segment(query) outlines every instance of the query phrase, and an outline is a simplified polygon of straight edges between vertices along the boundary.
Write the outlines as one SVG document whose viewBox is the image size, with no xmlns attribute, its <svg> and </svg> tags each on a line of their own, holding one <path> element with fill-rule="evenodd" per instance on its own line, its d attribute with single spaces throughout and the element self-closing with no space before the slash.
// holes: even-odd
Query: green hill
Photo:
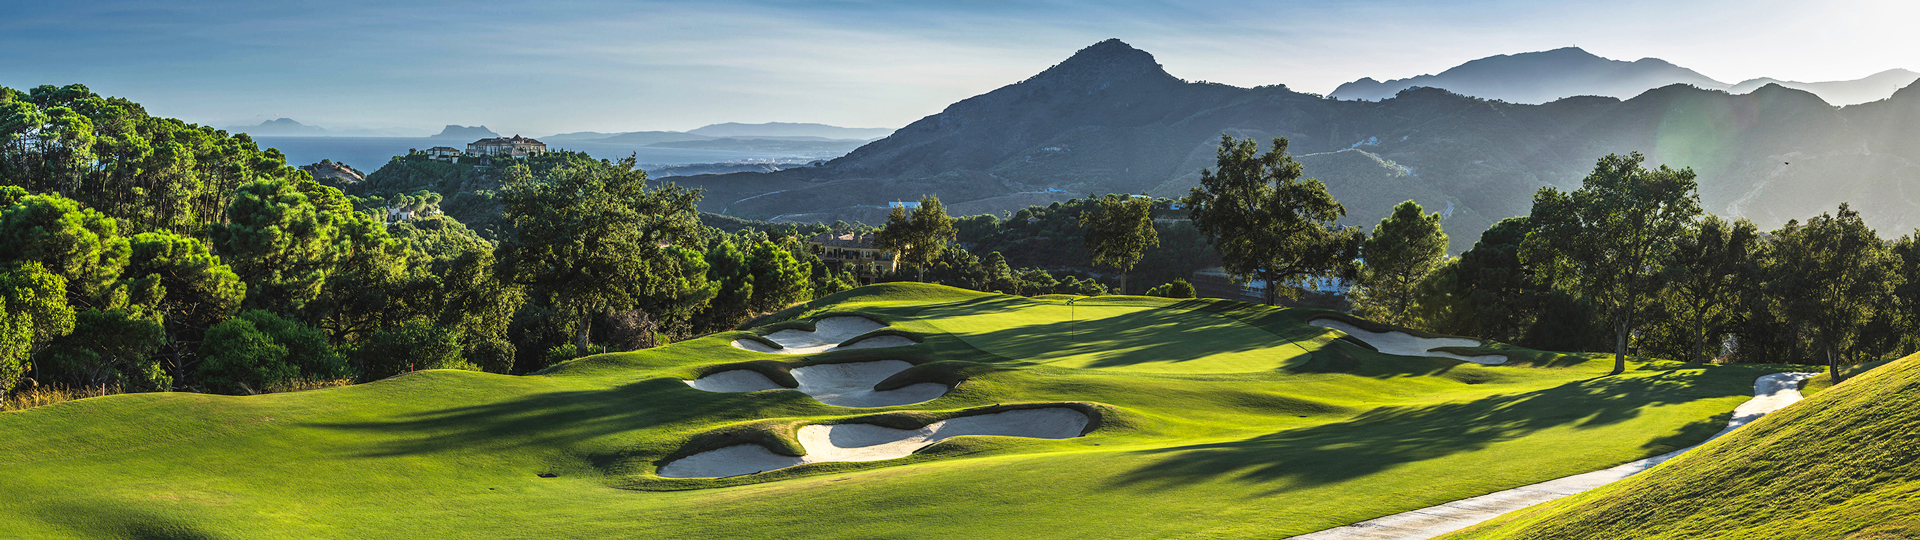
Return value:
<svg viewBox="0 0 1920 540">
<path fill-rule="evenodd" d="M 1920 354 L 1869 370 L 1648 472 L 1584 494 L 1516 512 L 1445 538 L 1472 539 L 1571 538 L 1703 539 L 1722 538 L 1887 539 L 1920 537 Z"/>
<path fill-rule="evenodd" d="M 1028 299 L 919 284 L 890 284 L 850 290 L 777 314 L 756 330 L 717 334 L 657 349 L 589 357 L 522 378 L 466 371 L 423 371 L 364 385 L 247 397 L 176 393 L 124 394 L 0 414 L 0 531 L 37 538 L 385 538 L 1080 537 L 1127 538 L 1287 536 L 1595 469 L 1688 446 L 1716 432 L 1767 366 L 1698 367 L 1668 362 L 1639 362 L 1625 376 L 1603 377 L 1611 362 L 1496 345 L 1453 352 L 1510 355 L 1513 365 L 1489 367 L 1443 359 L 1386 355 L 1308 321 L 1331 312 L 1275 309 L 1223 301 L 1113 297 Z M 943 420 L 1050 406 L 1083 412 L 1089 419 L 1083 436 L 1055 439 L 968 437 L 946 440 L 899 460 L 810 464 L 729 478 L 663 478 L 662 465 L 711 450 L 759 443 L 762 452 L 794 454 L 805 426 L 861 423 L 903 429 Z M 836 408 L 796 391 L 712 392 L 691 388 L 686 379 L 744 369 L 791 385 L 801 367 L 883 359 L 914 365 L 877 384 L 881 390 L 933 383 L 952 387 L 932 401 L 884 408 Z M 826 331 L 826 317 L 854 314 L 888 326 L 854 339 L 913 345 L 792 354 L 753 352 L 784 332 Z"/>
</svg>

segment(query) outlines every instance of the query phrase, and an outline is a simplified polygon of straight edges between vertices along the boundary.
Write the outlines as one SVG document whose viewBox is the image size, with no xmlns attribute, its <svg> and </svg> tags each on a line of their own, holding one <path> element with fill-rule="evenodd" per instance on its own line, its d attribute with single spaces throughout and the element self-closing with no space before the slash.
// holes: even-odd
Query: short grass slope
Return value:
<svg viewBox="0 0 1920 540">
<path fill-rule="evenodd" d="M 1580 539 L 1625 538 L 1648 539 L 1900 539 L 1920 537 L 1920 354 L 1871 369 L 1646 473 L 1588 493 L 1517 512 L 1444 538 L 1473 539 Z"/>
<path fill-rule="evenodd" d="M 1341 332 L 1308 324 L 1332 313 L 1215 301 L 1117 297 L 1020 298 L 918 284 L 886 284 L 840 293 L 763 318 L 753 330 L 722 333 L 656 349 L 583 358 L 534 375 L 515 377 L 460 371 L 425 371 L 351 387 L 247 397 L 182 394 L 123 394 L 0 414 L 0 532 L 34 538 L 803 538 L 1228 538 L 1289 536 L 1611 466 L 1689 446 L 1713 435 L 1751 394 L 1752 380 L 1781 366 L 1697 366 L 1657 361 L 1635 362 L 1625 375 L 1608 377 L 1610 358 L 1526 350 L 1499 344 L 1445 348 L 1455 354 L 1505 356 L 1499 367 L 1442 358 L 1384 354 Z M 933 385 L 946 390 L 924 402 L 872 407 L 839 407 L 797 390 L 815 370 L 878 362 L 891 374 L 850 390 L 884 392 Z M 819 333 L 819 321 L 854 315 L 884 326 L 856 338 L 899 344 L 885 347 L 833 347 L 811 354 L 771 354 L 734 347 L 790 329 Z M 729 447 L 786 457 L 793 466 L 723 478 L 670 478 L 660 469 L 684 458 Z M 1014 432 L 969 423 L 1008 412 L 1069 409 L 1085 420 Z M 719 393 L 685 382 L 730 371 L 753 384 Z M 874 460 L 822 461 L 821 451 Z"/>
</svg>

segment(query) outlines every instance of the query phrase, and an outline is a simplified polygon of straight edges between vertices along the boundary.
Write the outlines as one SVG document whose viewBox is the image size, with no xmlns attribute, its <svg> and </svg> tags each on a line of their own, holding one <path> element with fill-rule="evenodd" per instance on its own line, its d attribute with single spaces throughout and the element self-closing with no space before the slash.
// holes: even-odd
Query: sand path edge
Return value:
<svg viewBox="0 0 1920 540">
<path fill-rule="evenodd" d="M 1610 468 L 1505 490 L 1292 537 L 1296 540 L 1420 540 L 1429 539 L 1475 525 L 1513 511 L 1591 490 L 1652 468 L 1699 446 L 1695 445 L 1662 455 L 1630 462 Z M 1798 389 L 1801 381 L 1818 373 L 1776 373 L 1759 377 L 1755 383 L 1755 396 L 1735 409 L 1727 427 L 1707 440 L 1716 439 L 1763 416 L 1799 401 L 1802 397 Z"/>
</svg>

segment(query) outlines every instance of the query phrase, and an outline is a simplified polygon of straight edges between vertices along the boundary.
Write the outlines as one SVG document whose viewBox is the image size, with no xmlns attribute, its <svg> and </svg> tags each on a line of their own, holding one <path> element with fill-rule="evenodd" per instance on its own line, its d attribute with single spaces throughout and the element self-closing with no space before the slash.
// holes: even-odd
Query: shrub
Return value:
<svg viewBox="0 0 1920 540">
<path fill-rule="evenodd" d="M 360 368 L 360 381 L 372 381 L 411 371 L 434 369 L 458 369 L 479 371 L 478 367 L 464 360 L 462 341 L 463 333 L 459 328 L 436 325 L 421 318 L 375 332 L 354 351 L 355 364 Z"/>
<path fill-rule="evenodd" d="M 297 378 L 322 380 L 342 377 L 348 372 L 344 361 L 327 343 L 325 335 L 319 331 L 263 310 L 250 310 L 233 319 L 218 324 L 209 329 L 201 347 L 202 362 L 198 370 L 200 381 L 211 391 L 235 394 L 259 393 Z"/>
<path fill-rule="evenodd" d="M 1189 282 L 1184 279 L 1176 279 L 1171 282 L 1151 288 L 1146 294 L 1148 296 L 1185 299 L 1197 297 L 1194 287 Z"/>
</svg>

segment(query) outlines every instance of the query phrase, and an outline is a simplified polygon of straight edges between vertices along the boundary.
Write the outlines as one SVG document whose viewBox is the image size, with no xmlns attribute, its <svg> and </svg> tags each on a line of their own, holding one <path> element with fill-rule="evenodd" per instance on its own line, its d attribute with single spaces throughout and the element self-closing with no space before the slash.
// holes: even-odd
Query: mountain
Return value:
<svg viewBox="0 0 1920 540">
<path fill-rule="evenodd" d="M 687 141 L 699 141 L 711 139 L 710 137 L 683 132 L 665 131 L 640 131 L 614 134 L 605 138 L 597 139 L 598 142 L 631 144 L 638 145 L 652 145 L 658 143 L 663 143 Z"/>
<path fill-rule="evenodd" d="M 1470 61 L 1436 75 L 1425 75 L 1382 82 L 1367 78 L 1341 85 L 1330 96 L 1342 99 L 1380 100 L 1392 97 L 1402 90 L 1414 87 L 1435 87 L 1470 96 L 1521 103 L 1541 103 L 1571 96 L 1588 95 L 1630 97 L 1650 89 L 1677 83 L 1688 84 L 1703 88 L 1724 89 L 1727 85 L 1693 71 L 1658 59 L 1648 58 L 1630 62 L 1602 58 L 1575 46 L 1547 51 L 1495 56 Z"/>
<path fill-rule="evenodd" d="M 499 137 L 500 135 L 490 130 L 483 125 L 470 127 L 455 125 L 446 125 L 441 132 L 430 137 L 437 139 L 451 139 L 472 141 L 482 139 Z"/>
<path fill-rule="evenodd" d="M 955 209 L 995 214 L 1084 194 L 1121 192 L 1180 197 L 1196 184 L 1200 170 L 1211 166 L 1222 134 L 1266 140 L 1285 136 L 1309 175 L 1321 179 L 1348 208 L 1345 224 L 1371 226 L 1395 203 L 1412 199 L 1433 210 L 1454 209 L 1445 222 L 1457 252 L 1498 219 L 1528 213 L 1532 195 L 1541 186 L 1575 187 L 1601 155 L 1641 151 L 1654 163 L 1696 169 L 1705 206 L 1718 214 L 1749 217 L 1768 227 L 1818 214 L 1848 200 L 1882 231 L 1906 231 L 1920 222 L 1920 187 L 1920 89 L 1909 87 L 1882 101 L 1839 108 L 1813 94 L 1772 83 L 1740 96 L 1676 83 L 1627 98 L 1575 97 L 1537 105 L 1479 99 L 1435 88 L 1409 89 L 1377 102 L 1332 99 L 1293 91 L 1282 85 L 1245 88 L 1180 80 L 1166 73 L 1150 54 L 1113 39 L 1092 45 L 1033 77 L 957 103 L 825 164 L 772 172 L 685 177 L 678 183 L 707 189 L 702 210 L 758 220 L 804 213 L 807 220 L 880 220 L 887 202 L 936 194 Z"/>
<path fill-rule="evenodd" d="M 820 140 L 872 140 L 886 137 L 895 130 L 884 128 L 848 128 L 815 123 L 790 123 L 772 122 L 757 124 L 727 123 L 709 125 L 689 131 L 688 133 L 717 138 L 721 137 L 744 138 L 775 139 L 794 137 L 816 138 Z"/>
<path fill-rule="evenodd" d="M 1634 97 L 1648 90 L 1675 84 L 1686 84 L 1700 88 L 1745 94 L 1769 84 L 1812 92 L 1831 104 L 1850 105 L 1885 99 L 1897 89 L 1920 79 L 1920 74 L 1898 68 L 1856 80 L 1805 83 L 1762 78 L 1729 84 L 1656 58 L 1645 58 L 1631 62 L 1604 58 L 1573 46 L 1546 51 L 1494 56 L 1470 61 L 1440 73 L 1383 81 L 1365 78 L 1338 86 L 1329 96 L 1341 99 L 1374 100 L 1388 99 L 1407 89 L 1417 87 L 1442 88 L 1455 93 L 1492 100 L 1536 104 L 1574 96 Z"/>
<path fill-rule="evenodd" d="M 722 150 L 747 152 L 789 154 L 800 156 L 827 158 L 843 156 L 867 142 L 859 140 L 783 139 L 753 138 L 728 138 L 670 141 L 647 144 L 651 147 Z"/>
<path fill-rule="evenodd" d="M 1821 96 L 1823 100 L 1833 104 L 1846 105 L 1858 104 L 1885 99 L 1898 90 L 1920 80 L 1920 73 L 1902 69 L 1891 69 L 1861 79 L 1846 81 L 1810 82 L 1782 81 L 1770 78 L 1751 79 L 1732 85 L 1729 91 L 1736 94 L 1748 93 L 1767 84 L 1778 84 L 1784 87 L 1806 91 Z"/>
<path fill-rule="evenodd" d="M 1447 539 L 1627 538 L 1646 539 L 1755 538 L 1890 539 L 1920 537 L 1920 469 L 1920 356 L 1911 356 L 1868 371 L 1638 475 L 1589 492 L 1518 511 L 1442 538 Z"/>
<path fill-rule="evenodd" d="M 328 130 L 315 126 L 309 126 L 285 117 L 266 121 L 256 126 L 239 126 L 228 128 L 228 131 L 238 133 L 243 132 L 253 136 L 328 136 Z"/>
</svg>

